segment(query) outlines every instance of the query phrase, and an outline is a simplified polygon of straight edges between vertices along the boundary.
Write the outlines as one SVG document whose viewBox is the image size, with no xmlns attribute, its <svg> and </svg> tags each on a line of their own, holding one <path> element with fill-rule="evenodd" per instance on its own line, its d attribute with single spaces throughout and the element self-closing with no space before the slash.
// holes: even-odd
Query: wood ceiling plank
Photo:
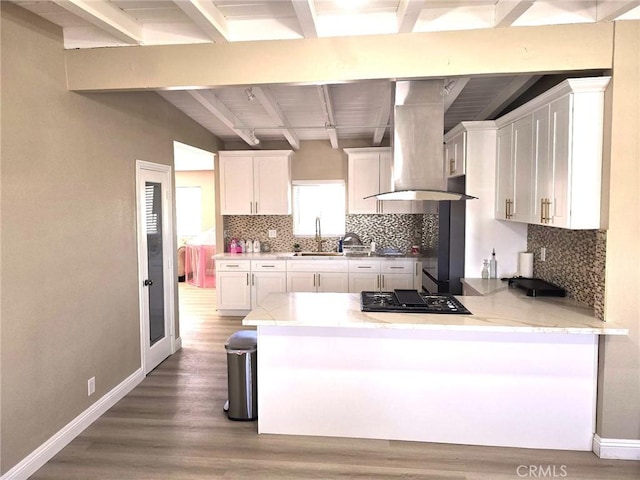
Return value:
<svg viewBox="0 0 640 480">
<path fill-rule="evenodd" d="M 408 33 L 412 32 L 424 7 L 425 1 L 423 0 L 401 0 L 398 7 L 397 14 L 397 29 L 398 33 Z"/>
<path fill-rule="evenodd" d="M 260 148 L 260 142 L 249 128 L 245 126 L 241 120 L 232 112 L 216 97 L 214 93 L 208 90 L 191 90 L 187 92 L 199 103 L 206 109 L 220 120 L 230 129 L 246 142 L 251 148 Z"/>
<path fill-rule="evenodd" d="M 52 0 L 59 6 L 78 16 L 120 40 L 128 44 L 135 45 L 139 45 L 143 43 L 143 26 L 120 9 L 109 2 L 104 0 Z"/>
<path fill-rule="evenodd" d="M 215 42 L 229 42 L 229 37 L 227 21 L 224 16 L 211 0 L 179 0 L 174 2 L 195 24 Z"/>
<path fill-rule="evenodd" d="M 305 38 L 317 38 L 318 34 L 317 35 L 316 21 L 315 19 L 316 15 L 314 3 L 314 0 L 292 0 L 292 2 L 302 33 Z"/>
<path fill-rule="evenodd" d="M 509 27 L 533 5 L 534 1 L 530 0 L 500 0 L 495 6 L 495 27 Z"/>
<path fill-rule="evenodd" d="M 535 83 L 542 76 L 538 75 L 533 75 L 529 76 L 521 76 L 514 78 L 507 88 L 502 89 L 493 99 L 490 104 L 485 107 L 481 112 L 477 114 L 474 120 L 479 121 L 489 119 L 501 111 L 507 105 Z"/>
<path fill-rule="evenodd" d="M 328 85 L 322 85 L 317 87 L 320 98 L 321 105 L 323 109 L 325 117 L 325 127 L 329 136 L 330 142 L 333 149 L 338 149 L 339 147 L 337 132 L 335 126 L 335 119 L 332 99 Z"/>
<path fill-rule="evenodd" d="M 627 1 L 613 0 L 608 1 L 598 1 L 596 8 L 596 21 L 599 22 L 613 21 L 618 17 L 639 6 L 640 6 L 640 0 Z"/>
<path fill-rule="evenodd" d="M 251 91 L 273 121 L 276 122 L 276 126 L 280 126 L 284 127 L 282 133 L 293 149 L 298 150 L 300 147 L 300 141 L 296 133 L 291 128 L 290 123 L 286 116 L 283 112 L 270 89 L 267 87 L 251 87 Z"/>
</svg>

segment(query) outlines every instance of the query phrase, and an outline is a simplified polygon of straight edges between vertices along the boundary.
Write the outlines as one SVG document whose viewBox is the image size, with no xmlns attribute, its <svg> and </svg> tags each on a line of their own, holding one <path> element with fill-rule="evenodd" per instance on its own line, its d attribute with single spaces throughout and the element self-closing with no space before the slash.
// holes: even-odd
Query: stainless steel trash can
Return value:
<svg viewBox="0 0 640 480">
<path fill-rule="evenodd" d="M 229 420 L 257 420 L 257 331 L 242 330 L 231 335 L 225 343 L 225 349 L 227 353 L 228 397 L 226 408 Z"/>
</svg>

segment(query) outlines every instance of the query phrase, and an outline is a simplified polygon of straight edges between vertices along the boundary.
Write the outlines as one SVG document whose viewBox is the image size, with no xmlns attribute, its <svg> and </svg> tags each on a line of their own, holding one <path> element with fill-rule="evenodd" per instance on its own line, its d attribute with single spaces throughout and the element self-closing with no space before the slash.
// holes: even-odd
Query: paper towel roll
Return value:
<svg viewBox="0 0 640 480">
<path fill-rule="evenodd" d="M 521 252 L 520 251 L 518 259 L 518 275 L 522 277 L 529 278 L 533 278 L 533 253 Z"/>
</svg>

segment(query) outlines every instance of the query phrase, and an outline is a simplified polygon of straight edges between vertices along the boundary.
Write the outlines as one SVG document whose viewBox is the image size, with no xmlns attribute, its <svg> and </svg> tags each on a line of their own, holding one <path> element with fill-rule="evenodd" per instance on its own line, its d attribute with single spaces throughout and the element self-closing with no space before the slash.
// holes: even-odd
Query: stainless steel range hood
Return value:
<svg viewBox="0 0 640 480">
<path fill-rule="evenodd" d="M 381 200 L 464 200 L 476 198 L 465 194 L 446 191 L 443 167 L 444 97 L 444 80 L 395 81 L 392 92 L 391 139 L 393 174 L 393 191 L 371 196 Z"/>
</svg>

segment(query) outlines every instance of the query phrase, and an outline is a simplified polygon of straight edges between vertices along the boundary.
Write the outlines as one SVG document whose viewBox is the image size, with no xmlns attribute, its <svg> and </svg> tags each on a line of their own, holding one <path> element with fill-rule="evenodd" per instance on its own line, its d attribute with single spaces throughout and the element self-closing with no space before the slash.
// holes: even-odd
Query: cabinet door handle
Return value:
<svg viewBox="0 0 640 480">
<path fill-rule="evenodd" d="M 250 213 L 253 214 L 253 202 L 250 201 Z"/>
<path fill-rule="evenodd" d="M 249 280 L 249 273 L 246 274 L 247 278 L 247 286 L 248 286 L 250 285 Z"/>
<path fill-rule="evenodd" d="M 385 287 L 384 280 L 385 279 L 384 275 L 381 275 L 381 287 L 383 288 Z"/>
<path fill-rule="evenodd" d="M 376 287 L 379 291 L 380 289 L 380 275 L 377 275 L 377 287 Z"/>
<path fill-rule="evenodd" d="M 416 261 L 415 268 L 415 275 L 417 276 L 419 275 L 418 268 L 418 264 Z"/>
<path fill-rule="evenodd" d="M 314 272 L 313 277 L 313 286 L 315 289 L 316 285 L 316 275 Z"/>
<path fill-rule="evenodd" d="M 227 268 L 238 268 L 239 266 L 239 264 L 227 264 Z"/>
<path fill-rule="evenodd" d="M 258 203 L 256 200 L 255 205 L 255 212 L 257 215 L 258 211 Z"/>
<path fill-rule="evenodd" d="M 451 158 L 449 161 L 449 174 L 452 175 L 455 173 L 455 159 Z"/>
<path fill-rule="evenodd" d="M 545 200 L 546 199 L 542 198 L 540 200 L 540 223 L 545 223 L 545 214 L 544 212 L 545 208 Z"/>
<path fill-rule="evenodd" d="M 396 266 L 391 266 L 388 268 L 393 269 L 404 269 L 404 267 Z"/>
<path fill-rule="evenodd" d="M 252 286 L 255 286 L 255 274 L 252 274 Z"/>
<path fill-rule="evenodd" d="M 369 266 L 357 266 L 358 269 L 370 269 L 373 267 Z"/>
<path fill-rule="evenodd" d="M 262 268 L 275 268 L 275 265 L 262 265 Z"/>
<path fill-rule="evenodd" d="M 317 284 L 319 288 L 321 286 L 320 279 L 320 273 L 317 274 L 318 280 Z"/>
</svg>

